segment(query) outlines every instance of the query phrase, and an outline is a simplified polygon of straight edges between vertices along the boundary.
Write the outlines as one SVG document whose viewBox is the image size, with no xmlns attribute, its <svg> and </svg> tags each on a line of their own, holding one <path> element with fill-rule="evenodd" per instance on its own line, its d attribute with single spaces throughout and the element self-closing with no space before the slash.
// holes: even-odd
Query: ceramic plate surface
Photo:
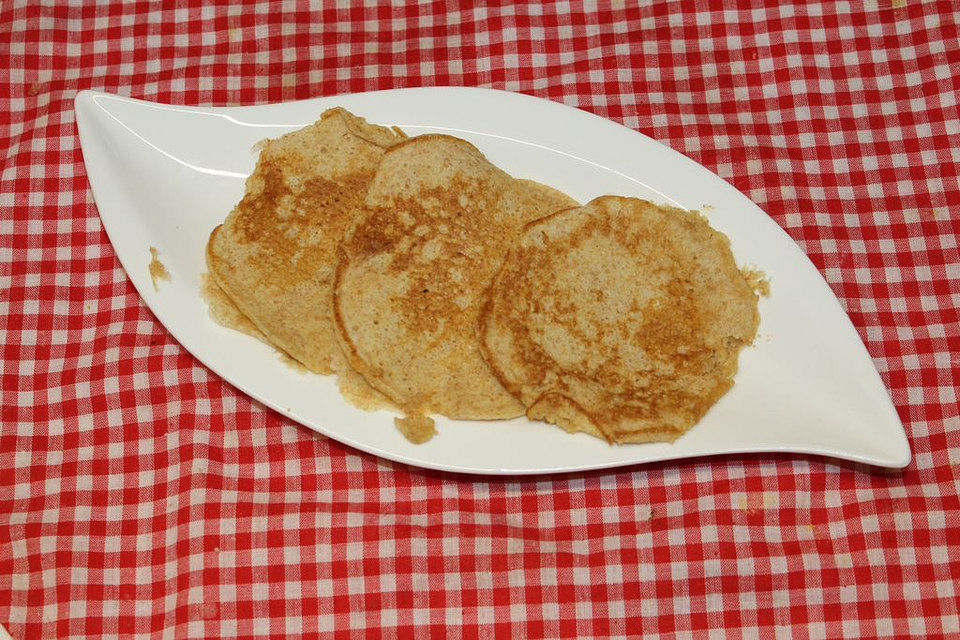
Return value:
<svg viewBox="0 0 960 640">
<path fill-rule="evenodd" d="M 821 275 L 789 236 L 756 205 L 719 177 L 684 156 L 636 132 L 583 111 L 521 94 L 470 88 L 422 88 L 327 97 L 292 103 L 249 107 L 195 108 L 154 104 L 101 93 L 83 92 L 76 98 L 76 113 L 85 163 L 102 222 L 120 260 L 140 295 L 173 336 L 204 364 L 250 396 L 322 434 L 378 456 L 429 468 L 492 474 L 520 474 L 582 470 L 723 453 L 786 452 L 818 454 L 888 467 L 904 467 L 911 456 L 904 430 L 883 383 L 854 327 Z M 713 227 L 728 235 L 738 264 L 762 269 L 770 278 L 773 293 L 760 301 L 761 322 L 756 343 L 742 352 L 735 385 L 692 430 L 673 443 L 612 446 L 584 434 L 570 435 L 553 426 L 521 419 L 498 422 L 459 421 L 437 418 L 438 435 L 424 445 L 410 445 L 394 427 L 391 411 L 363 412 L 342 400 L 333 378 L 300 373 L 283 364 L 275 351 L 254 339 L 213 323 L 199 294 L 207 236 L 242 196 L 245 178 L 256 165 L 255 143 L 313 123 L 325 109 L 339 105 L 378 124 L 397 124 L 410 135 L 432 132 L 450 133 L 474 143 L 494 163 L 514 175 L 556 186 L 583 203 L 602 194 L 635 196 L 690 209 L 703 209 Z M 154 291 L 148 269 L 153 246 L 172 276 Z"/>
</svg>

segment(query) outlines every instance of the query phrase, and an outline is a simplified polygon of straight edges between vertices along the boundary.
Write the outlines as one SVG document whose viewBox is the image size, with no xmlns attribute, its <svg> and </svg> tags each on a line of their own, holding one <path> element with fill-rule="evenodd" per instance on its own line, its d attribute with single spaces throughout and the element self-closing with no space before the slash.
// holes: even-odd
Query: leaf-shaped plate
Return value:
<svg viewBox="0 0 960 640">
<path fill-rule="evenodd" d="M 791 238 L 756 205 L 719 177 L 684 156 L 632 130 L 580 110 L 520 94 L 473 88 L 418 88 L 335 96 L 275 105 L 215 108 L 160 105 L 97 92 L 81 92 L 75 106 L 85 164 L 101 218 L 118 257 L 146 304 L 187 350 L 233 385 L 272 408 L 325 435 L 378 456 L 430 468 L 489 474 L 516 474 L 573 471 L 705 455 L 744 452 L 789 452 L 818 454 L 889 467 L 905 467 L 911 456 L 902 424 L 863 343 L 827 283 Z M 603 193 L 636 196 L 695 210 L 705 205 L 710 224 L 730 237 L 738 264 L 760 267 L 770 278 L 773 293 L 759 303 L 762 318 L 756 343 L 742 352 L 736 384 L 693 429 L 673 443 L 611 446 L 584 434 L 570 435 L 555 427 L 522 419 L 496 422 L 437 420 L 439 434 L 424 445 L 409 444 L 393 426 L 393 412 L 363 412 L 342 400 L 333 378 L 300 373 L 283 364 L 271 348 L 245 335 L 217 326 L 199 295 L 206 239 L 243 194 L 244 180 L 256 163 L 255 143 L 311 123 L 332 106 L 342 106 L 375 123 L 400 125 L 409 135 L 443 131 L 469 140 L 508 173 L 559 187 L 583 203 Z M 173 278 L 154 291 L 148 270 L 153 245 Z"/>
</svg>

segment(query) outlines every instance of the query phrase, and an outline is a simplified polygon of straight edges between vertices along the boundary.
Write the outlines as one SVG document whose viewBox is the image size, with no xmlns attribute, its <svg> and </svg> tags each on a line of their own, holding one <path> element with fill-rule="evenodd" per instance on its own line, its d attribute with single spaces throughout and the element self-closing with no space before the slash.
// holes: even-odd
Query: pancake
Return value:
<svg viewBox="0 0 960 640">
<path fill-rule="evenodd" d="M 443 135 L 424 135 L 401 143 L 387 151 L 366 196 L 369 216 L 351 233 L 344 245 L 334 288 L 334 311 L 340 342 L 351 363 L 368 381 L 410 415 L 437 413 L 460 419 L 494 419 L 516 417 L 524 412 L 524 406 L 506 392 L 480 356 L 476 328 L 483 294 L 524 223 L 577 204 L 560 192 L 546 186 L 515 179 L 491 164 L 479 150 L 463 140 Z"/>
<path fill-rule="evenodd" d="M 327 110 L 315 124 L 263 143 L 259 160 L 246 185 L 246 194 L 223 223 L 212 232 L 207 247 L 207 265 L 215 283 L 268 341 L 317 374 L 348 370 L 335 335 L 332 314 L 332 287 L 338 248 L 348 230 L 363 213 L 363 202 L 367 189 L 386 150 L 406 137 L 402 132 L 370 124 L 340 108 Z"/>
<path fill-rule="evenodd" d="M 698 213 L 658 206 L 643 200 L 606 196 L 529 224 L 513 247 L 487 293 L 478 327 L 483 356 L 503 386 L 525 405 L 528 417 L 554 423 L 569 431 L 584 431 L 613 443 L 671 441 L 689 429 L 732 386 L 740 350 L 754 339 L 759 321 L 757 296 L 735 263 L 726 236 L 712 229 Z"/>
</svg>

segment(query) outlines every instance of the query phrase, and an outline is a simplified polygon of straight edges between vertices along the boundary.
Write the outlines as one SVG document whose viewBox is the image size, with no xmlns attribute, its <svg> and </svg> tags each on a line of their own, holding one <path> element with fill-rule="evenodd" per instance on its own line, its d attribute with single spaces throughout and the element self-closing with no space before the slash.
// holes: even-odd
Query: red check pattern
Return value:
<svg viewBox="0 0 960 640">
<path fill-rule="evenodd" d="M 135 635 L 241 637 L 325 635 L 336 637 L 624 637 L 658 633 L 673 637 L 960 637 L 960 418 L 957 397 L 960 363 L 960 10 L 955 2 L 913 0 L 607 3 L 338 3 L 317 8 L 311 3 L 35 3 L 7 0 L 0 5 L 0 381 L 0 618 L 15 638 Z M 529 93 L 593 111 L 657 138 L 714 170 L 756 201 L 803 247 L 843 302 L 891 392 L 910 439 L 915 460 L 902 475 L 806 457 L 745 456 L 651 465 L 610 472 L 527 479 L 494 479 L 429 472 L 377 460 L 292 424 L 225 385 L 176 344 L 136 296 L 101 227 L 84 172 L 71 103 L 77 91 L 89 87 L 178 105 L 259 103 L 418 85 L 476 85 Z"/>
</svg>

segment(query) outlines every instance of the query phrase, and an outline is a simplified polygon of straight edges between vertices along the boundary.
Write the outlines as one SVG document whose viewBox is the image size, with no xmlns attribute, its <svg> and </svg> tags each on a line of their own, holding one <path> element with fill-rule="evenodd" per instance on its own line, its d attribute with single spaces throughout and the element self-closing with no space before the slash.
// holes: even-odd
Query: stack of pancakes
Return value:
<svg viewBox="0 0 960 640">
<path fill-rule="evenodd" d="M 410 440 L 423 443 L 435 433 L 431 413 L 462 419 L 505 419 L 525 415 L 619 443 L 674 439 L 692 426 L 732 384 L 740 349 L 752 341 L 758 324 L 757 295 L 734 261 L 727 238 L 712 229 L 699 214 L 607 195 L 582 206 L 556 189 L 507 175 L 468 142 L 446 135 L 407 136 L 398 129 L 372 125 L 342 109 L 330 109 L 315 124 L 262 144 L 260 157 L 241 201 L 210 237 L 207 248 L 208 296 L 215 319 L 270 343 L 314 373 L 339 375 L 346 396 L 391 404 L 408 416 L 395 422 Z"/>
</svg>

